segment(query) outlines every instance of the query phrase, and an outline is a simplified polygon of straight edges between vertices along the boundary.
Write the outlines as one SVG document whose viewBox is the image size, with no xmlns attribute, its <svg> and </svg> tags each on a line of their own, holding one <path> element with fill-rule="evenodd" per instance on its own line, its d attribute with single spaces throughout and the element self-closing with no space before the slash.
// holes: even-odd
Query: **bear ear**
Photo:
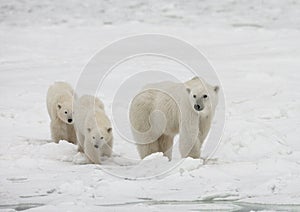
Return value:
<svg viewBox="0 0 300 212">
<path fill-rule="evenodd" d="M 200 78 L 197 76 L 194 77 L 190 80 L 195 80 Z"/>
<path fill-rule="evenodd" d="M 60 107 L 62 107 L 60 103 L 58 103 L 57 108 L 60 109 L 62 108 Z"/>
<path fill-rule="evenodd" d="M 214 89 L 214 90 L 217 94 L 220 89 L 219 86 L 215 86 Z"/>
<path fill-rule="evenodd" d="M 191 91 L 191 89 L 190 88 L 186 88 L 186 90 L 188 93 L 189 95 Z"/>
<path fill-rule="evenodd" d="M 91 132 L 91 128 L 87 128 L 87 131 L 90 132 Z"/>
<path fill-rule="evenodd" d="M 109 133 L 113 130 L 112 129 L 111 127 L 107 129 L 108 134 Z"/>
</svg>

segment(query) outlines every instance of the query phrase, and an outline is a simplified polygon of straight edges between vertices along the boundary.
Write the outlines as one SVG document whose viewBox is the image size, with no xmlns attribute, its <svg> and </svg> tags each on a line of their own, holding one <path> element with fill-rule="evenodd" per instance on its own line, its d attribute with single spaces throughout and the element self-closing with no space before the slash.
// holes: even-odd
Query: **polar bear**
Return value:
<svg viewBox="0 0 300 212">
<path fill-rule="evenodd" d="M 209 131 L 218 101 L 218 95 L 219 87 L 210 85 L 202 79 L 198 77 L 194 78 L 184 83 L 167 82 L 163 82 L 147 85 L 132 101 L 130 106 L 129 115 L 133 137 L 137 144 L 138 153 L 142 159 L 148 155 L 157 152 L 161 152 L 171 160 L 172 154 L 173 139 L 175 135 L 179 133 L 179 149 L 182 157 L 186 157 L 199 158 L 201 147 Z"/>
<path fill-rule="evenodd" d="M 92 163 L 99 164 L 101 163 L 101 157 L 104 156 L 110 157 L 112 153 L 113 139 L 111 123 L 104 110 L 104 106 L 102 102 L 98 98 L 88 95 L 83 95 L 76 103 L 74 109 L 74 123 L 76 131 L 78 142 L 78 149 L 80 152 L 84 152 L 87 157 Z"/>
<path fill-rule="evenodd" d="M 76 134 L 74 129 L 73 120 L 73 101 L 76 95 L 72 87 L 68 83 L 62 82 L 56 82 L 49 87 L 47 94 L 47 108 L 51 121 L 50 128 L 51 132 L 51 136 L 54 142 L 58 143 L 61 140 L 65 140 L 75 144 L 77 143 Z"/>
</svg>

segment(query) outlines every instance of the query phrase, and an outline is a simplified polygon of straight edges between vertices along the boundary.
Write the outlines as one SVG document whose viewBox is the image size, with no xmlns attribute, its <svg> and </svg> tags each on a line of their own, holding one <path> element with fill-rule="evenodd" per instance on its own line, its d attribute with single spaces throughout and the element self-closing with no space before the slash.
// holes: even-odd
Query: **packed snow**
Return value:
<svg viewBox="0 0 300 212">
<path fill-rule="evenodd" d="M 8 211 L 29 209 L 29 211 L 158 211 L 217 210 L 231 211 L 238 210 L 255 211 L 300 210 L 300 148 L 299 139 L 300 95 L 299 91 L 300 49 L 300 3 L 296 1 L 190 1 L 183 4 L 179 1 L 112 1 L 11 1 L 1 0 L 0 5 L 0 93 L 1 97 L 0 110 L 0 209 Z M 208 159 L 180 159 L 176 145 L 173 160 L 169 162 L 161 153 L 152 154 L 143 160 L 139 160 L 135 146 L 124 141 L 114 128 L 114 156 L 100 165 L 88 164 L 84 155 L 77 152 L 77 146 L 64 141 L 53 143 L 50 137 L 49 119 L 46 108 L 46 91 L 54 81 L 67 81 L 75 87 L 84 67 L 97 52 L 114 41 L 125 37 L 143 33 L 158 33 L 170 35 L 186 41 L 198 48 L 209 60 L 219 77 L 225 97 L 226 107 L 226 124 L 220 144 L 214 155 Z M 104 101 L 107 111 L 111 111 L 113 100 L 115 82 L 122 81 L 126 70 L 139 67 L 141 60 L 123 64 L 109 76 L 108 92 L 97 95 Z M 181 68 L 173 64 L 164 64 L 159 61 L 160 67 L 166 70 L 177 70 Z M 189 80 L 190 74 L 183 71 L 180 80 Z M 120 105 L 119 110 L 126 112 L 125 108 Z"/>
</svg>

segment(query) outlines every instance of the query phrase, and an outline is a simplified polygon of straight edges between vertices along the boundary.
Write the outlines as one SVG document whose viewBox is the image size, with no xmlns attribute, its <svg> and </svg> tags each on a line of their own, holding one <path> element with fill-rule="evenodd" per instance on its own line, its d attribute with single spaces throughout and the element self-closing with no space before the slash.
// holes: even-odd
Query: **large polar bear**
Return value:
<svg viewBox="0 0 300 212">
<path fill-rule="evenodd" d="M 194 78 L 184 83 L 166 82 L 162 82 L 148 85 L 132 100 L 129 113 L 132 132 L 135 140 L 137 144 L 137 148 L 141 158 L 156 152 L 163 152 L 171 161 L 172 155 L 173 137 L 179 133 L 179 149 L 182 157 L 186 157 L 199 158 L 201 147 L 209 131 L 214 114 L 216 106 L 218 102 L 218 95 L 219 87 L 210 85 L 202 79 L 198 77 Z"/>
<path fill-rule="evenodd" d="M 110 157 L 112 153 L 113 139 L 111 123 L 104 110 L 104 106 L 102 102 L 98 98 L 88 95 L 83 95 L 76 103 L 74 109 L 75 113 L 74 118 L 75 123 L 74 123 L 76 131 L 78 142 L 78 150 L 85 153 L 88 159 L 93 163 L 100 164 L 101 162 L 101 157 L 104 156 Z"/>
<path fill-rule="evenodd" d="M 47 108 L 51 121 L 50 128 L 51 132 L 51 136 L 54 142 L 58 142 L 61 140 L 65 140 L 75 144 L 77 141 L 73 123 L 73 101 L 76 95 L 72 87 L 68 83 L 62 82 L 56 82 L 49 87 L 47 94 Z"/>
</svg>

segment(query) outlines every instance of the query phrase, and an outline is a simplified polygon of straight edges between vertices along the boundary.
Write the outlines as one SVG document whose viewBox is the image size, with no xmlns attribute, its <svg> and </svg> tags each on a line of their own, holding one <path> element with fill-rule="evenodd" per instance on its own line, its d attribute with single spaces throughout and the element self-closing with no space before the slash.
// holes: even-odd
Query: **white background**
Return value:
<svg viewBox="0 0 300 212">
<path fill-rule="evenodd" d="M 0 0 L 0 7 L 0 169 L 0 208 L 7 211 L 27 207 L 40 211 L 89 211 L 160 211 L 186 211 L 190 209 L 214 209 L 233 210 L 243 208 L 256 210 L 267 209 L 291 209 L 291 204 L 300 204 L 300 146 L 299 141 L 300 71 L 300 6 L 298 1 L 187 1 L 129 1 L 18 1 Z M 213 159 L 203 166 L 201 160 L 186 159 L 167 176 L 146 180 L 129 180 L 112 176 L 103 170 L 111 170 L 121 173 L 128 171 L 134 165 L 117 156 L 102 165 L 79 164 L 84 158 L 77 154 L 76 146 L 63 141 L 58 144 L 50 143 L 49 118 L 46 109 L 46 93 L 49 85 L 58 80 L 66 81 L 75 86 L 83 67 L 96 52 L 117 39 L 141 33 L 159 33 L 171 35 L 187 41 L 194 45 L 206 55 L 220 77 L 226 97 L 226 128 L 219 148 Z M 152 170 L 170 164 L 161 154 L 154 154 L 150 159 L 138 162 L 141 173 L 146 174 Z M 116 135 L 115 148 L 119 155 L 137 155 L 135 148 L 129 145 L 123 145 L 122 139 Z M 111 96 L 99 94 L 108 110 L 112 107 Z M 119 74 L 109 76 L 114 80 L 121 79 Z M 182 79 L 189 79 L 189 75 L 181 75 Z M 124 69 L 130 69 L 130 64 L 125 64 Z M 263 203 L 267 205 L 249 204 L 245 203 Z M 178 158 L 171 163 L 176 163 L 181 160 Z M 233 200 L 227 203 L 221 200 Z"/>
</svg>

